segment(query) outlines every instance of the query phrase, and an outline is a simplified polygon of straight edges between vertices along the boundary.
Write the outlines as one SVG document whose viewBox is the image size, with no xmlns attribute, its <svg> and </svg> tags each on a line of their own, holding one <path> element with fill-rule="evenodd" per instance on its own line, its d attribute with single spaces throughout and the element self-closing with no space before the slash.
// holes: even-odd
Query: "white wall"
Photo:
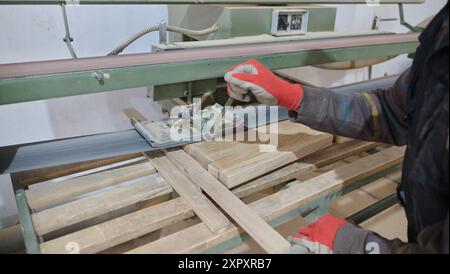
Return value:
<svg viewBox="0 0 450 274">
<path fill-rule="evenodd" d="M 31 142 L 127 129 L 131 127 L 129 121 L 121 112 L 121 108 L 134 107 L 148 117 L 158 120 L 161 116 L 158 105 L 147 99 L 145 87 L 123 91 L 54 99 L 0 106 L 0 146 Z M 60 6 L 0 6 L 0 63 L 7 63 L 69 58 L 71 57 L 62 39 L 65 34 Z M 167 19 L 167 8 L 162 5 L 152 6 L 146 5 L 140 6 L 68 6 L 67 11 L 74 48 L 79 57 L 106 55 L 110 51 L 134 33 L 146 27 Z M 12 222 L 16 213 L 16 209 L 8 176 L 0 176 L 0 227 Z M 152 43 L 157 41 L 157 34 L 150 34 L 138 40 L 123 52 L 126 53 L 148 52 Z"/>
<path fill-rule="evenodd" d="M 126 129 L 131 126 L 127 118 L 119 112 L 124 107 L 134 107 L 150 117 L 159 118 L 159 110 L 145 96 L 145 88 L 139 88 L 122 92 L 104 93 L 17 104 L 0 107 L 0 127 L 2 131 L 0 138 L 0 146 L 60 138 Z M 0 63 L 5 63 L 70 58 L 69 53 L 62 39 L 65 34 L 60 6 L 48 5 L 50 6 L 0 6 Z M 71 33 L 74 40 L 73 45 L 78 56 L 82 57 L 106 55 L 110 51 L 134 33 L 150 25 L 156 24 L 162 20 L 167 20 L 167 10 L 165 6 L 134 6 L 68 6 L 67 11 Z M 152 33 L 138 40 L 125 50 L 125 53 L 148 52 L 152 43 L 158 40 L 157 33 Z"/>
<path fill-rule="evenodd" d="M 56 99 L 10 105 L 0 107 L 0 146 L 126 129 L 130 127 L 128 119 L 121 113 L 121 108 L 134 107 L 148 117 L 156 119 L 160 118 L 159 107 L 145 98 L 145 88 Z M 0 6 L 0 63 L 6 63 L 52 59 L 71 58 L 62 39 L 64 32 L 61 12 L 59 6 Z M 146 26 L 155 24 L 168 16 L 165 6 L 69 6 L 67 9 L 72 36 L 75 40 L 73 46 L 80 57 L 104 55 L 132 34 Z M 398 8 L 394 5 L 368 7 L 364 5 L 338 5 L 336 31 L 362 31 L 370 29 L 374 15 L 384 18 L 398 17 Z M 354 70 L 349 72 L 333 72 L 320 70 L 313 68 L 302 68 L 298 72 L 316 84 L 326 86 L 334 86 L 367 79 L 367 69 Z M 8 177 L 0 175 L 0 227 L 10 222 L 16 214 L 16 210 Z M 417 6 L 409 5 L 405 6 L 407 19 L 413 26 L 437 11 L 447 2 L 443 0 L 427 0 L 425 4 Z M 399 73 L 411 64 L 404 56 L 374 67 L 374 77 Z M 149 51 L 151 43 L 157 40 L 156 33 L 140 39 L 126 50 L 127 53 Z M 408 31 L 396 22 L 389 22 L 380 24 L 380 29 L 399 32 Z"/>
</svg>

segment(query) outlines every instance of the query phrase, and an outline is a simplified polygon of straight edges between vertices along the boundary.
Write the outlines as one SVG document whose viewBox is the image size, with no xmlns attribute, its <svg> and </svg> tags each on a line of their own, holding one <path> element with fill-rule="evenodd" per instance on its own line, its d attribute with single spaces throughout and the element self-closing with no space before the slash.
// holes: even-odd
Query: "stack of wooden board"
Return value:
<svg viewBox="0 0 450 274">
<path fill-rule="evenodd" d="M 192 156 L 215 177 L 230 188 L 269 172 L 275 169 L 300 159 L 314 152 L 325 148 L 331 145 L 333 140 L 333 136 L 329 134 L 313 130 L 301 124 L 288 121 L 280 122 L 275 130 L 269 126 L 265 126 L 249 131 L 256 133 L 252 135 L 249 132 L 236 134 L 234 138 L 243 141 L 227 141 L 229 140 L 204 142 L 197 143 L 186 146 L 185 150 Z M 275 143 L 274 152 L 262 152 L 267 148 L 260 145 L 265 142 L 250 140 L 251 136 L 254 136 L 258 139 L 269 140 L 268 143 Z M 266 136 L 263 136 L 266 131 Z"/>
<path fill-rule="evenodd" d="M 42 253 L 179 253 L 222 252 L 242 241 L 242 234 L 248 234 L 262 251 L 272 253 L 288 252 L 289 245 L 282 235 L 272 227 L 305 214 L 320 205 L 327 204 L 353 186 L 361 187 L 380 178 L 375 175 L 386 170 L 394 172 L 403 157 L 403 148 L 391 147 L 374 149 L 377 143 L 354 141 L 338 144 L 331 144 L 331 136 L 284 122 L 279 126 L 288 136 L 279 143 L 280 151 L 272 152 L 254 151 L 255 143 L 237 142 L 204 142 L 181 149 L 176 149 L 143 155 L 107 166 L 95 168 L 30 186 L 26 194 L 31 209 L 34 227 L 41 240 L 40 247 Z M 243 163 L 258 171 L 238 181 L 222 180 L 233 177 L 217 163 L 232 156 L 240 160 L 228 165 L 238 167 Z M 269 160 L 260 165 L 256 160 L 270 156 L 280 160 L 272 164 Z M 218 177 L 213 176 L 209 166 L 220 166 Z M 282 148 L 289 148 L 296 152 L 283 151 Z M 381 198 L 386 193 L 377 191 Z"/>
</svg>

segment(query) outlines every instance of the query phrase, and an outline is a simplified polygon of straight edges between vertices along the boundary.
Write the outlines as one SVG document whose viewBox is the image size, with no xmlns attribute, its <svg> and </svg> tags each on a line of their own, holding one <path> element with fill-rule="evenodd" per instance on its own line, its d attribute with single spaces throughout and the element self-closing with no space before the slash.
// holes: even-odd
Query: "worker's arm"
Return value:
<svg viewBox="0 0 450 274">
<path fill-rule="evenodd" d="M 406 145 L 407 127 L 406 121 L 407 113 L 406 107 L 407 89 L 412 77 L 409 69 L 400 76 L 392 87 L 387 89 L 381 89 L 359 93 L 351 93 L 335 92 L 325 88 L 319 88 L 303 87 L 304 91 L 303 99 L 300 106 L 296 110 L 293 116 L 296 121 L 309 126 L 315 129 L 341 136 L 370 141 L 375 141 L 401 145 Z"/>
<path fill-rule="evenodd" d="M 228 92 L 230 96 L 238 100 L 245 101 L 250 101 L 249 90 L 259 102 L 270 105 L 278 105 L 286 107 L 294 114 L 294 120 L 319 130 L 342 136 L 365 140 L 376 141 L 401 145 L 406 143 L 406 107 L 407 88 L 411 79 L 410 69 L 403 73 L 391 88 L 358 93 L 338 93 L 325 88 L 313 88 L 290 83 L 278 77 L 256 60 L 250 60 L 232 68 L 224 77 L 228 84 Z"/>
<path fill-rule="evenodd" d="M 311 253 L 360 254 L 382 254 L 405 253 L 448 253 L 449 231 L 449 219 L 448 214 L 446 220 L 423 229 L 418 235 L 416 243 L 404 243 L 398 239 L 388 240 L 382 237 L 374 232 L 362 229 L 343 220 L 334 217 L 330 215 L 326 215 L 315 222 L 305 227 L 301 228 L 297 234 L 292 235 L 289 239 L 293 245 L 292 250 L 298 250 L 306 249 Z M 302 247 L 300 249 L 296 246 Z"/>
<path fill-rule="evenodd" d="M 427 227 L 421 231 L 418 235 L 416 243 L 404 243 L 398 239 L 390 240 L 385 239 L 374 232 L 361 229 L 353 225 L 349 224 L 343 227 L 336 236 L 334 247 L 335 253 L 378 253 L 382 254 L 393 253 L 408 253 L 412 254 L 435 253 L 448 253 L 449 233 L 449 217 L 447 213 L 446 220 Z"/>
</svg>

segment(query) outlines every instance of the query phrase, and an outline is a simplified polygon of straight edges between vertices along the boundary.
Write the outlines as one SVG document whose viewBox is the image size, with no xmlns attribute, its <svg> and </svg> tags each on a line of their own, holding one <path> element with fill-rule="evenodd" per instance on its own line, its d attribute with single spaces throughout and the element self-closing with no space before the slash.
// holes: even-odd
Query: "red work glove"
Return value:
<svg viewBox="0 0 450 274">
<path fill-rule="evenodd" d="M 310 253 L 321 254 L 330 254 L 334 252 L 333 248 L 333 244 L 339 229 L 349 223 L 345 220 L 339 219 L 328 214 L 322 217 L 315 222 L 307 226 L 300 229 L 299 232 L 289 237 L 290 242 L 296 245 L 299 245 L 307 249 Z"/>
<path fill-rule="evenodd" d="M 229 96 L 240 101 L 250 102 L 250 97 L 248 93 L 250 90 L 258 101 L 263 104 L 270 105 L 277 105 L 286 107 L 290 110 L 296 110 L 300 105 L 304 92 L 302 86 L 299 84 L 292 84 L 278 77 L 256 60 L 249 60 L 234 67 L 229 70 L 224 77 L 228 84 L 228 92 Z"/>
</svg>

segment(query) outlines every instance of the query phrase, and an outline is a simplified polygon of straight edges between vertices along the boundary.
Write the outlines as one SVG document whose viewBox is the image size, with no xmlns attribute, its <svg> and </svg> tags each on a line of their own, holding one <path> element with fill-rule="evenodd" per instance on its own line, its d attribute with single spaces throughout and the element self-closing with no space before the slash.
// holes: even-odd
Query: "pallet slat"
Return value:
<svg viewBox="0 0 450 274">
<path fill-rule="evenodd" d="M 320 196 L 326 195 L 340 189 L 345 185 L 374 174 L 393 165 L 400 163 L 403 157 L 404 148 L 393 147 L 361 159 L 311 179 L 302 183 L 295 184 L 287 189 L 256 201 L 247 206 L 253 210 L 262 217 L 267 220 L 271 220 L 305 204 Z M 137 248 L 128 252 L 131 253 L 185 253 L 200 252 L 238 236 L 240 232 L 238 228 L 234 226 L 220 233 L 212 233 L 203 222 L 183 230 Z"/>
<path fill-rule="evenodd" d="M 144 235 L 187 218 L 192 217 L 194 213 L 190 205 L 180 198 L 176 198 L 165 202 L 161 203 L 151 207 L 145 208 L 111 220 L 64 236 L 53 240 L 42 243 L 40 246 L 42 253 L 67 253 L 71 251 L 67 247 L 74 243 L 77 245 L 77 253 L 95 253 Z"/>
<path fill-rule="evenodd" d="M 405 147 L 392 147 L 372 155 L 365 157 L 354 162 L 335 169 L 326 173 L 313 178 L 302 183 L 294 184 L 287 189 L 278 192 L 272 195 L 257 201 L 253 205 L 259 212 L 272 219 L 284 214 L 316 198 L 340 189 L 345 185 L 363 179 L 396 164 L 400 163 L 403 158 Z M 282 203 L 282 208 L 278 207 Z"/>
<path fill-rule="evenodd" d="M 184 175 L 175 165 L 164 156 L 149 158 L 149 160 L 159 173 L 174 189 L 184 200 L 190 204 L 194 211 L 199 217 L 214 233 L 224 229 L 231 224 L 227 217 L 200 191 L 196 185 L 187 178 Z"/>
<path fill-rule="evenodd" d="M 309 171 L 315 168 L 315 166 L 311 164 L 299 163 L 293 163 L 268 174 L 236 188 L 231 191 L 238 197 L 241 198 L 249 195 L 266 189 L 288 181 L 297 178 L 302 172 Z"/>
<path fill-rule="evenodd" d="M 164 152 L 170 160 L 176 162 L 185 167 L 186 175 L 194 181 L 220 206 L 259 244 L 269 253 L 278 253 L 285 252 L 291 245 L 277 232 L 259 216 L 248 207 L 222 184 L 205 170 L 190 156 L 184 150 L 172 150 Z"/>
<path fill-rule="evenodd" d="M 250 180 L 309 155 L 332 144 L 333 135 L 316 131 L 300 124 L 287 121 L 279 122 L 278 133 L 269 133 L 270 139 L 277 138 L 278 140 L 277 151 L 271 152 L 261 152 L 257 149 L 251 153 L 241 153 L 227 156 L 211 163 L 208 166 L 208 171 L 222 182 L 229 188 L 233 187 Z M 231 148 L 235 142 L 228 142 Z M 249 146 L 255 147 L 254 143 Z M 255 146 L 258 147 L 258 142 Z"/>
<path fill-rule="evenodd" d="M 113 185 L 155 173 L 155 169 L 149 162 L 142 163 L 133 165 L 100 172 L 67 180 L 54 184 L 43 186 L 36 189 L 31 189 L 26 191 L 27 198 L 29 206 L 34 209 L 54 203 L 60 202 L 66 199 L 90 192 Z"/>
<path fill-rule="evenodd" d="M 319 168 L 345 158 L 353 155 L 360 152 L 366 151 L 372 148 L 377 146 L 377 143 L 355 140 L 345 143 L 337 144 L 333 144 L 333 145 L 304 158 L 301 162 L 314 164 Z"/>
<path fill-rule="evenodd" d="M 164 195 L 172 192 L 172 188 L 159 176 L 141 177 L 139 182 L 109 190 L 54 207 L 32 214 L 32 217 L 37 235 L 43 235 L 56 230 L 87 220 L 142 201 Z"/>
</svg>

